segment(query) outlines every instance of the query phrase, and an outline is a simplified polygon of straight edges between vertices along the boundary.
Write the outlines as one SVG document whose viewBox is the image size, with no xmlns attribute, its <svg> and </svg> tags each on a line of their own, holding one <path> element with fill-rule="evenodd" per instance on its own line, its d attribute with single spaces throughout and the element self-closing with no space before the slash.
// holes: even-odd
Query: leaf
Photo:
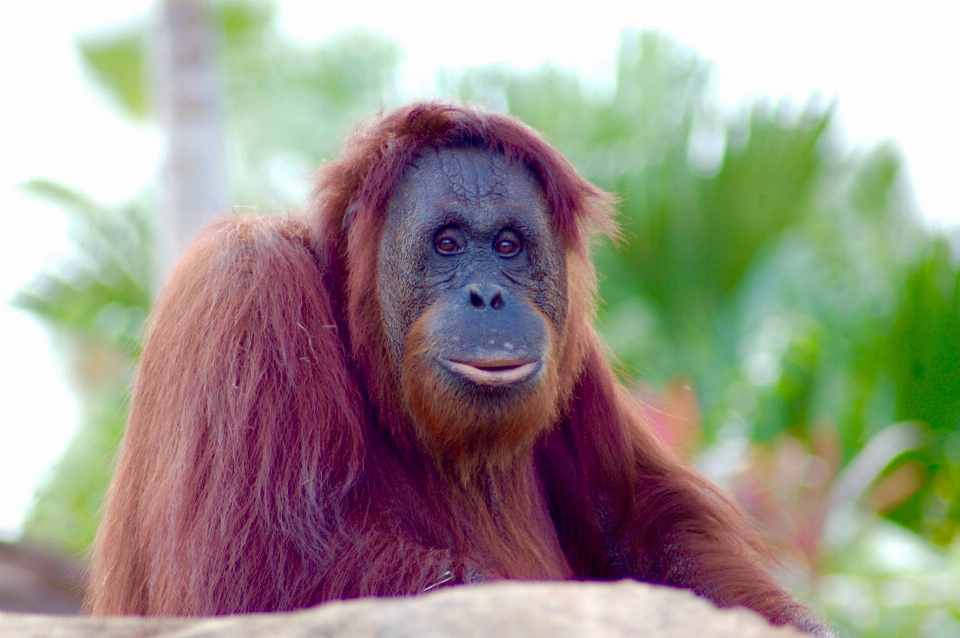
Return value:
<svg viewBox="0 0 960 638">
<path fill-rule="evenodd" d="M 132 353 L 139 349 L 140 330 L 149 308 L 151 299 L 153 234 L 141 208 L 135 204 L 113 209 L 102 205 L 83 193 L 53 181 L 33 180 L 22 186 L 27 193 L 46 199 L 58 206 L 71 218 L 71 235 L 76 249 L 56 264 L 46 269 L 15 293 L 11 303 L 43 317 L 62 329 L 84 335 L 105 339 Z"/>
<path fill-rule="evenodd" d="M 78 53 L 81 61 L 95 83 L 122 112 L 135 120 L 146 121 L 152 114 L 147 61 L 146 28 L 142 21 L 126 26 L 83 36 L 77 42 Z"/>
</svg>

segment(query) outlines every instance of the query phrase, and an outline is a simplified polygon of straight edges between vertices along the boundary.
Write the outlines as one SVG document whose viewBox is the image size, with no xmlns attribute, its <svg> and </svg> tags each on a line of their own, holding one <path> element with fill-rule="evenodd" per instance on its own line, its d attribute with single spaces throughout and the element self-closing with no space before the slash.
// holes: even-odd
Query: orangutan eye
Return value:
<svg viewBox="0 0 960 638">
<path fill-rule="evenodd" d="M 500 256 L 506 258 L 512 257 L 519 253 L 522 247 L 521 241 L 518 235 L 514 232 L 509 230 L 505 230 L 498 235 L 494 242 L 493 247 L 496 253 Z"/>
<path fill-rule="evenodd" d="M 434 241 L 434 246 L 437 253 L 443 255 L 452 255 L 462 253 L 464 246 L 464 241 L 461 233 L 459 229 L 452 227 L 446 227 L 436 234 Z"/>
</svg>

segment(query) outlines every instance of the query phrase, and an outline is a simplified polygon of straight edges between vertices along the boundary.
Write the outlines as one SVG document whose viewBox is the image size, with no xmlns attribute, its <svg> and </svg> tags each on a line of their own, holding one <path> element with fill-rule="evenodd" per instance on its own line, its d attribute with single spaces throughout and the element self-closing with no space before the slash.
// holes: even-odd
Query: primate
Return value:
<svg viewBox="0 0 960 638">
<path fill-rule="evenodd" d="M 615 233 L 612 197 L 588 182 L 540 135 L 514 118 L 466 106 L 426 101 L 390 111 L 357 132 L 340 157 L 321 168 L 312 208 L 303 214 L 229 218 L 205 230 L 178 264 L 153 313 L 134 390 L 132 411 L 96 544 L 88 604 L 94 614 L 194 615 L 289 610 L 343 598 L 415 594 L 441 586 L 505 579 L 634 579 L 693 590 L 722 606 L 746 605 L 775 623 L 823 633 L 824 627 L 775 583 L 763 566 L 770 554 L 743 515 L 707 480 L 675 459 L 644 422 L 638 404 L 615 378 L 593 326 L 596 286 L 588 248 L 595 233 Z"/>
</svg>

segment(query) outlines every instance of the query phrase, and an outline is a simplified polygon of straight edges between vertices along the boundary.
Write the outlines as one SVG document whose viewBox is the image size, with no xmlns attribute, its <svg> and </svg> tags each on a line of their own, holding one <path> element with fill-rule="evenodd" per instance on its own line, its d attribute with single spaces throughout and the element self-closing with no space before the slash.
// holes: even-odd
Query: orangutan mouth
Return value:
<svg viewBox="0 0 960 638">
<path fill-rule="evenodd" d="M 517 359 L 488 359 L 484 360 L 464 361 L 445 360 L 444 364 L 451 370 L 475 383 L 483 385 L 496 386 L 520 382 L 532 375 L 535 371 L 539 362 L 535 360 Z"/>
</svg>

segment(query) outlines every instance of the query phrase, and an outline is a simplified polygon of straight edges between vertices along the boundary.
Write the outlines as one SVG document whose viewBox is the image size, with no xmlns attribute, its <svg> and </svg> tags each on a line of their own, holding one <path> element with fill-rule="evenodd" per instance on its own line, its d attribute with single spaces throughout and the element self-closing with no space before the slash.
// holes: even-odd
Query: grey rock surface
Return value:
<svg viewBox="0 0 960 638">
<path fill-rule="evenodd" d="M 416 597 L 381 599 L 372 598 L 330 603 L 311 609 L 292 613 L 239 615 L 209 618 L 92 618 L 0 613 L 0 635 L 4 638 L 161 638 L 295 638 L 304 637 L 341 638 L 382 638 L 499 637 L 550 638 L 597 637 L 794 638 L 805 635 L 791 628 L 774 628 L 759 616 L 743 608 L 721 610 L 690 592 L 628 581 L 612 583 L 539 582 L 535 583 L 507 582 L 449 588 Z"/>
</svg>

